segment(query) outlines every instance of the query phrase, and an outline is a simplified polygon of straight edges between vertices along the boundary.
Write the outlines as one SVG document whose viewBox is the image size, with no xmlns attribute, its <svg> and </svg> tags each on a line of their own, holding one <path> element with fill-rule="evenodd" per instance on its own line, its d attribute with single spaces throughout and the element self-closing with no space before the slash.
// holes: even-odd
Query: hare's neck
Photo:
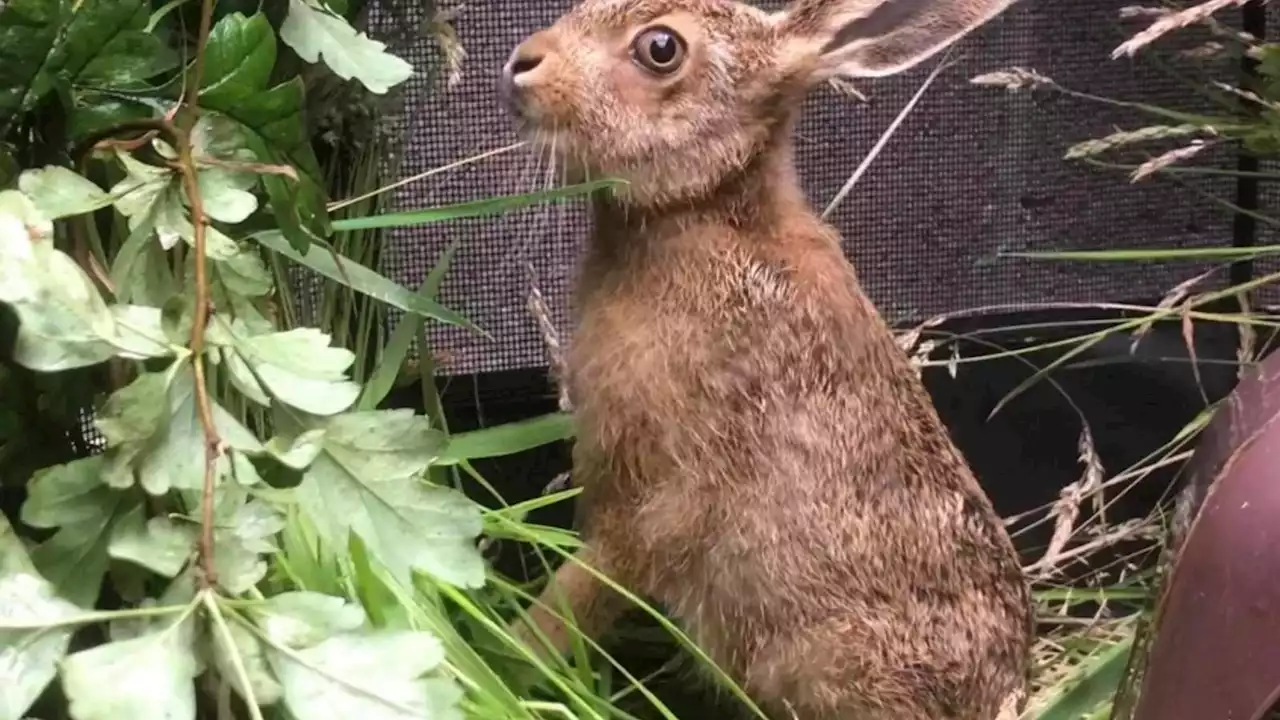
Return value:
<svg viewBox="0 0 1280 720">
<path fill-rule="evenodd" d="M 794 169 L 790 142 L 776 144 L 756 157 L 743 168 L 727 177 L 713 190 L 692 201 L 683 201 L 656 207 L 639 207 L 620 202 L 600 192 L 593 199 L 593 228 L 590 250 L 596 255 L 621 261 L 637 253 L 643 254 L 675 243 L 696 242 L 707 234 L 698 229 L 714 227 L 733 229 L 733 236 L 763 240 L 778 236 L 778 228 L 798 213 L 810 213 Z"/>
</svg>

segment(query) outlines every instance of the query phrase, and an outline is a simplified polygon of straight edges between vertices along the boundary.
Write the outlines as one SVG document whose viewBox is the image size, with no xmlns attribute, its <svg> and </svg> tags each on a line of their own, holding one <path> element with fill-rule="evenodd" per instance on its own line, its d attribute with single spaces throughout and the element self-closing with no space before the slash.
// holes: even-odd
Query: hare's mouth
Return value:
<svg viewBox="0 0 1280 720">
<path fill-rule="evenodd" d="M 527 144 L 530 150 L 549 164 L 570 175 L 579 175 L 589 171 L 590 164 L 587 160 L 582 143 L 574 131 L 557 128 L 532 127 L 520 130 L 520 136 Z"/>
</svg>

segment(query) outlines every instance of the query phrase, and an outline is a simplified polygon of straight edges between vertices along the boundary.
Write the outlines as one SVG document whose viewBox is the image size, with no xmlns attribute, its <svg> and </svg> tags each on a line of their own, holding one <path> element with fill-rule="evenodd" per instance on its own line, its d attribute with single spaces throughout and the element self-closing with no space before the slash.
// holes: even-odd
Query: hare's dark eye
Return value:
<svg viewBox="0 0 1280 720">
<path fill-rule="evenodd" d="M 640 33 L 632 43 L 632 53 L 636 62 L 649 71 L 659 74 L 670 74 L 679 69 L 685 57 L 685 47 L 683 39 L 673 31 L 664 27 L 655 27 Z"/>
</svg>

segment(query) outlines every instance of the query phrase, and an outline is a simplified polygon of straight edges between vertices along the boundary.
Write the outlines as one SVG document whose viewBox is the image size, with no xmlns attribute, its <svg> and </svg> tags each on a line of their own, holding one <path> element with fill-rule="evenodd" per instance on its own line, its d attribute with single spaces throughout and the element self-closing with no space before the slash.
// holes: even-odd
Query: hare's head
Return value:
<svg viewBox="0 0 1280 720">
<path fill-rule="evenodd" d="M 889 75 L 912 67 L 1003 10 L 1015 0 L 795 0 L 787 10 L 771 14 L 734 0 L 586 0 L 552 26 L 533 35 L 517 47 L 503 70 L 502 87 L 524 135 L 583 175 L 616 177 L 629 181 L 628 201 L 645 205 L 692 199 L 709 192 L 779 139 L 809 89 L 835 76 L 868 77 Z"/>
</svg>

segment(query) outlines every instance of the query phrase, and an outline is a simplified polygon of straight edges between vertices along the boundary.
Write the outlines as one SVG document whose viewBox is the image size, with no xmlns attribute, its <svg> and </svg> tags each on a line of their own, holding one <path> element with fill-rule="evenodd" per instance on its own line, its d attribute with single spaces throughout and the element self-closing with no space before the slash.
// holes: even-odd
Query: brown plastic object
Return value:
<svg viewBox="0 0 1280 720">
<path fill-rule="evenodd" d="M 1280 695 L 1280 421 L 1280 353 L 1274 353 L 1247 374 L 1211 420 L 1191 461 L 1190 489 L 1203 501 L 1182 545 L 1181 557 L 1170 576 L 1133 720 L 1264 720 Z"/>
</svg>

